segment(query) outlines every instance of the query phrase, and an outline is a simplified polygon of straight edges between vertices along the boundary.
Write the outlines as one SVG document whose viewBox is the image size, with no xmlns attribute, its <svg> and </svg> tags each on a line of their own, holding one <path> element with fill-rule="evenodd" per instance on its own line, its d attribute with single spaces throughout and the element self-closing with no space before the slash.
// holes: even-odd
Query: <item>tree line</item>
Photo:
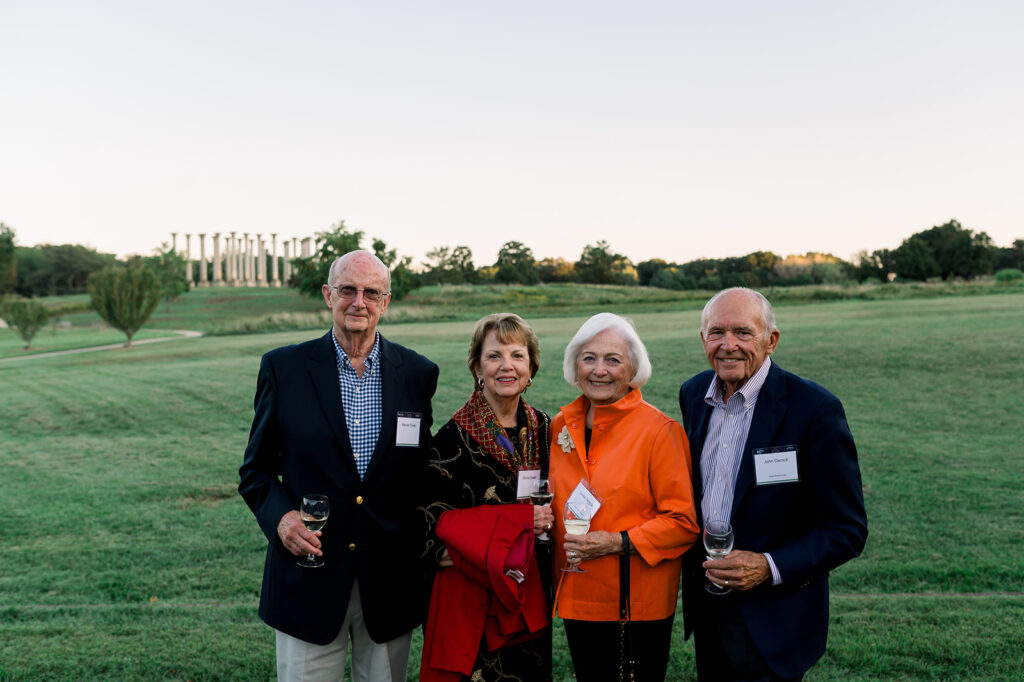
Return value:
<svg viewBox="0 0 1024 682">
<path fill-rule="evenodd" d="M 426 261 L 418 267 L 380 239 L 371 240 L 370 247 L 392 271 L 392 292 L 398 301 L 417 286 L 490 283 L 529 285 L 570 282 L 683 289 L 716 290 L 733 286 L 764 287 L 875 281 L 879 282 L 969 279 L 994 274 L 1005 279 L 1024 277 L 1024 239 L 1016 239 L 1010 247 L 997 247 L 988 234 L 964 228 L 957 220 L 910 235 L 897 248 L 861 252 L 849 262 L 830 254 L 811 252 L 783 257 L 767 250 L 741 256 L 674 263 L 656 258 L 634 263 L 602 240 L 584 246 L 578 259 L 536 258 L 531 248 L 516 240 L 503 243 L 493 264 L 477 265 L 468 245 L 439 246 L 426 253 Z M 16 246 L 14 230 L 0 222 L 0 316 L 28 342 L 47 319 L 47 312 L 34 298 L 89 292 L 92 306 L 110 325 L 125 332 L 129 340 L 162 300 L 168 304 L 191 287 L 185 276 L 185 257 L 164 243 L 150 256 L 134 256 L 125 261 L 78 244 Z M 350 229 L 341 221 L 315 236 L 320 247 L 310 257 L 292 259 L 293 273 L 288 284 L 311 296 L 318 296 L 332 262 L 338 255 L 364 247 L 365 232 Z M 268 255 L 268 271 L 275 263 Z"/>
<path fill-rule="evenodd" d="M 714 290 L 735 286 L 761 287 L 876 282 L 972 279 L 1005 269 L 1024 270 L 1024 239 L 1016 239 L 1010 247 L 996 247 L 987 233 L 970 231 L 955 220 L 909 236 L 898 248 L 862 252 L 849 262 L 830 254 L 813 252 L 785 257 L 762 250 L 742 256 L 675 263 L 656 258 L 634 264 L 628 257 L 615 252 L 605 240 L 584 246 L 577 261 L 554 258 L 537 259 L 531 249 L 517 240 L 504 243 L 493 264 L 476 265 L 471 248 L 464 245 L 442 245 L 428 251 L 420 268 L 414 269 L 410 257 L 400 257 L 381 240 L 373 239 L 372 248 L 392 270 L 394 296 L 399 299 L 415 287 L 442 284 L 484 284 L 488 283 L 533 285 L 542 283 L 565 282 L 649 286 L 662 288 Z M 316 235 L 321 248 L 309 258 L 294 259 L 295 269 L 290 284 L 310 295 L 318 295 L 331 261 L 338 255 L 363 246 L 364 232 L 348 230 L 343 221 Z"/>
</svg>

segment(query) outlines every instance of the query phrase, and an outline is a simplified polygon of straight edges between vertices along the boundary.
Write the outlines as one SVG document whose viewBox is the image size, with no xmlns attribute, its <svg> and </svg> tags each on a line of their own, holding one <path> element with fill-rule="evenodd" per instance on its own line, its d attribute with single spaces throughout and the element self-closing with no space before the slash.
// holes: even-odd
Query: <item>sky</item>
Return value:
<svg viewBox="0 0 1024 682">
<path fill-rule="evenodd" d="M 342 221 L 421 263 L 434 247 L 466 245 L 478 266 L 493 263 L 502 244 L 515 239 L 531 248 L 536 258 L 578 259 L 584 246 L 602 240 L 637 263 L 654 257 L 676 262 L 768 251 L 783 255 L 816 251 L 847 258 L 864 249 L 893 248 L 909 235 L 954 218 L 1005 247 L 1024 233 L 1024 4 L 1015 1 L 695 2 L 533 1 L 293 2 L 0 0 L 0 220 L 15 231 L 17 244 L 81 243 L 104 252 L 148 254 L 177 233 L 247 232 L 302 239 Z"/>
</svg>

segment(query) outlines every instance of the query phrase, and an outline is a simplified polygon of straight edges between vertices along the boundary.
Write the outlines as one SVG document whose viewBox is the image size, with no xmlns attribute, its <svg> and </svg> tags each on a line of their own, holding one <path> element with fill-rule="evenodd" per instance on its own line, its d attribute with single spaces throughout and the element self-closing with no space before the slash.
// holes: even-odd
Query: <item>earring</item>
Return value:
<svg viewBox="0 0 1024 682">
<path fill-rule="evenodd" d="M 484 387 L 484 381 L 482 378 L 478 378 L 477 385 L 478 390 L 482 390 Z"/>
<path fill-rule="evenodd" d="M 528 387 L 532 386 L 533 380 L 531 376 L 528 380 L 527 384 L 527 388 Z"/>
</svg>

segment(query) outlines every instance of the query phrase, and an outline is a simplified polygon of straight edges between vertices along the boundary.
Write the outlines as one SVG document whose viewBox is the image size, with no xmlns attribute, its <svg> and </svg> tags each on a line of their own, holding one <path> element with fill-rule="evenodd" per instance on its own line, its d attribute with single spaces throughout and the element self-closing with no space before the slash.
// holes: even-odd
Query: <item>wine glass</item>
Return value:
<svg viewBox="0 0 1024 682">
<path fill-rule="evenodd" d="M 591 518 L 584 518 L 574 513 L 567 502 L 564 507 L 563 519 L 566 535 L 578 535 L 588 533 L 591 522 Z M 576 565 L 571 565 L 567 568 L 562 568 L 562 572 L 575 572 L 582 573 L 587 572 Z"/>
<path fill-rule="evenodd" d="M 530 494 L 531 505 L 545 505 L 550 504 L 553 499 L 553 492 L 550 491 L 548 479 L 539 479 L 538 490 Z M 550 542 L 550 536 L 546 531 L 537 536 L 537 541 L 541 543 L 546 543 Z"/>
<path fill-rule="evenodd" d="M 303 496 L 300 512 L 300 517 L 307 530 L 314 533 L 321 530 L 327 522 L 330 508 L 329 500 L 326 495 L 314 494 L 308 494 Z M 299 566 L 311 568 L 322 567 L 325 563 L 322 557 L 318 557 L 313 554 L 309 554 L 296 562 Z"/>
<path fill-rule="evenodd" d="M 731 525 L 726 521 L 717 519 L 706 522 L 703 534 L 703 543 L 708 555 L 708 560 L 721 560 L 733 549 L 734 535 Z M 721 595 L 731 592 L 731 588 L 719 585 L 706 578 L 705 590 L 712 594 Z"/>
</svg>

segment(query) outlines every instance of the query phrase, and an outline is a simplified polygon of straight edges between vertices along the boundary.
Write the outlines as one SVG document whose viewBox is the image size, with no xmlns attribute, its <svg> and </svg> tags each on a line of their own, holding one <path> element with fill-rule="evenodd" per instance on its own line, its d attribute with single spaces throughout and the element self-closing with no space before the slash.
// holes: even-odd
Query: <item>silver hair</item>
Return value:
<svg viewBox="0 0 1024 682">
<path fill-rule="evenodd" d="M 385 276 L 386 281 L 387 293 L 390 293 L 391 287 L 391 277 L 389 269 L 378 256 L 371 251 L 365 250 L 354 250 L 336 258 L 330 267 L 328 279 L 328 285 L 332 287 L 337 280 L 338 274 L 352 258 L 359 256 L 369 257 L 377 263 Z"/>
<path fill-rule="evenodd" d="M 647 351 L 636 331 L 632 321 L 614 314 L 606 312 L 594 315 L 582 325 L 566 348 L 563 360 L 563 377 L 570 385 L 577 386 L 577 360 L 582 347 L 603 331 L 612 331 L 619 335 L 626 343 L 631 364 L 635 371 L 634 375 L 629 384 L 632 388 L 640 388 L 648 382 L 652 373 L 652 368 Z"/>
<path fill-rule="evenodd" d="M 744 287 L 731 287 L 723 290 L 714 295 L 704 306 L 701 316 L 700 332 L 706 336 L 708 318 L 713 307 L 722 296 L 734 292 L 746 292 L 753 295 L 757 298 L 761 308 L 761 321 L 766 339 L 770 337 L 773 331 L 777 330 L 775 315 L 771 303 L 759 291 Z"/>
</svg>

